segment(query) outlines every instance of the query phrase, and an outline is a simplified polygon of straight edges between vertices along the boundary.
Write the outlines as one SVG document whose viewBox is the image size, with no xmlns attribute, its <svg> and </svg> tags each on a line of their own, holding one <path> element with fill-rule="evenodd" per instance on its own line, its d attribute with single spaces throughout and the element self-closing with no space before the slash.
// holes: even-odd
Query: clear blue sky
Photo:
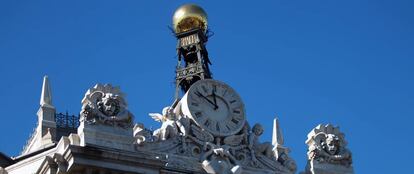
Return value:
<svg viewBox="0 0 414 174">
<path fill-rule="evenodd" d="M 291 148 L 293 158 L 297 161 L 299 170 L 305 167 L 307 147 L 304 143 L 308 132 L 319 123 L 330 123 L 341 126 L 354 156 L 355 173 L 407 173 L 412 164 L 413 149 L 414 95 L 414 52 L 414 0 L 351 0 L 343 1 L 321 0 L 217 1 L 139 1 L 135 0 L 115 1 L 100 0 L 42 1 L 12 1 L 2 0 L 0 4 L 0 72 L 2 76 L 0 84 L 1 98 L 0 151 L 12 156 L 18 155 L 36 124 L 42 78 L 46 73 L 50 77 L 54 104 L 60 112 L 80 113 L 80 102 L 86 90 L 98 82 L 119 85 L 126 94 L 130 110 L 134 113 L 136 122 L 142 122 L 148 127 L 160 126 L 148 116 L 148 112 L 160 112 L 162 108 L 172 102 L 174 89 L 174 70 L 176 63 L 175 49 L 176 41 L 167 26 L 171 24 L 172 14 L 177 7 L 187 2 L 196 2 L 208 12 L 210 28 L 215 34 L 207 45 L 213 63 L 212 68 L 214 78 L 228 83 L 238 91 L 245 102 L 248 119 L 251 124 L 258 122 L 264 125 L 266 131 L 261 140 L 271 141 L 272 120 L 277 114 L 280 119 L 287 146 Z"/>
</svg>

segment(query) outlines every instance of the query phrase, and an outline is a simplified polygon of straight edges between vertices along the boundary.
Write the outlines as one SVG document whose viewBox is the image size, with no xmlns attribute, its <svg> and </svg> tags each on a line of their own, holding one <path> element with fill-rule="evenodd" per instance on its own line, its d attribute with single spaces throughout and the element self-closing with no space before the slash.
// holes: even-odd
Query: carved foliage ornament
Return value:
<svg viewBox="0 0 414 174">
<path fill-rule="evenodd" d="M 109 84 L 101 85 L 103 84 L 98 84 L 89 89 L 85 95 L 82 101 L 82 108 L 80 121 L 85 122 L 89 124 L 101 124 L 121 127 L 126 128 L 132 127 L 133 116 L 127 109 L 127 104 L 124 99 L 124 94 L 120 91 L 119 87 L 113 87 Z"/>
</svg>

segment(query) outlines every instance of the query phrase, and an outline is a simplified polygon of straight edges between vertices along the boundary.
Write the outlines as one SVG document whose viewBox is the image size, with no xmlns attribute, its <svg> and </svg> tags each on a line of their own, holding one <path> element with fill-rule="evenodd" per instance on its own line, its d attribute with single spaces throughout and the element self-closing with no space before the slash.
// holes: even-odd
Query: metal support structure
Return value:
<svg viewBox="0 0 414 174">
<path fill-rule="evenodd" d="M 179 99 L 179 92 L 180 90 L 185 93 L 196 81 L 204 79 L 211 79 L 212 75 L 210 71 L 209 66 L 211 63 L 208 56 L 208 52 L 205 46 L 208 39 L 205 33 L 202 29 L 197 28 L 192 30 L 176 34 L 177 40 L 177 51 L 178 61 L 176 69 L 176 84 L 175 99 Z"/>
</svg>

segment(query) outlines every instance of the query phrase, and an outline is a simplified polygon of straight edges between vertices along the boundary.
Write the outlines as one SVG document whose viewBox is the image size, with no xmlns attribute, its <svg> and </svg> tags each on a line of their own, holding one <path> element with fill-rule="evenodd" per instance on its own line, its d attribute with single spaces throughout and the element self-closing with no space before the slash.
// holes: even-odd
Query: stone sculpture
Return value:
<svg viewBox="0 0 414 174">
<path fill-rule="evenodd" d="M 171 107 L 166 107 L 162 110 L 162 114 L 156 113 L 151 113 L 149 114 L 155 121 L 163 123 L 160 129 L 155 130 L 153 134 L 156 139 L 156 141 L 159 140 L 164 140 L 177 136 L 178 132 L 178 129 L 176 123 L 176 115 Z"/>
<path fill-rule="evenodd" d="M 119 149 L 131 150 L 135 149 L 133 144 L 135 140 L 133 134 L 133 116 L 127 108 L 127 104 L 124 98 L 124 95 L 118 87 L 114 87 L 109 84 L 101 85 L 103 84 L 97 84 L 86 92 L 85 96 L 82 101 L 82 109 L 80 113 L 80 124 L 77 132 L 80 138 L 80 143 L 82 146 L 87 145 L 93 145 L 102 146 Z"/>
<path fill-rule="evenodd" d="M 167 165 L 182 168 L 191 168 L 194 164 L 187 162 L 189 161 L 198 161 L 203 169 L 208 173 L 244 173 L 246 168 L 255 172 L 253 173 L 294 173 L 296 169 L 296 165 L 292 159 L 288 156 L 288 151 L 274 150 L 275 146 L 268 142 L 262 143 L 259 141 L 259 137 L 264 132 L 263 127 L 259 124 L 255 124 L 251 131 L 249 125 L 246 121 L 242 129 L 234 134 L 225 136 L 217 136 L 195 124 L 194 120 L 185 116 L 179 109 L 181 104 L 179 103 L 174 107 L 164 107 L 162 114 L 152 113 L 148 114 L 156 121 L 162 122 L 162 126 L 154 131 L 152 138 L 148 137 L 148 129 L 144 128 L 143 125 L 136 126 L 135 132 L 137 144 L 135 148 L 138 151 L 150 151 L 168 153 L 170 162 Z M 186 163 L 174 158 L 175 155 L 189 157 Z"/>
<path fill-rule="evenodd" d="M 124 96 L 117 87 L 113 87 L 108 84 L 104 85 L 98 84 L 87 91 L 83 100 L 82 101 L 82 110 L 80 114 L 81 116 L 80 122 L 86 121 L 89 124 L 102 124 L 122 127 L 124 128 L 128 128 L 132 127 L 133 115 L 127 110 L 125 101 Z"/>
<path fill-rule="evenodd" d="M 268 142 L 262 143 L 259 142 L 259 138 L 263 133 L 264 130 L 261 124 L 255 124 L 253 127 L 252 132 L 249 137 L 249 146 L 248 146 L 251 152 L 253 161 L 255 164 L 257 161 L 256 156 L 259 155 L 263 155 L 269 158 L 269 159 L 273 159 L 274 157 L 272 149 L 272 145 Z"/>
<path fill-rule="evenodd" d="M 339 174 L 345 173 L 348 174 L 353 173 L 352 162 L 352 156 L 350 151 L 346 147 L 347 143 L 344 138 L 344 134 L 339 131 L 339 127 L 334 127 L 329 124 L 325 125 L 319 125 L 315 128 L 308 134 L 308 138 L 306 142 L 308 146 L 308 160 L 307 173 L 318 174 L 332 173 Z"/>
</svg>

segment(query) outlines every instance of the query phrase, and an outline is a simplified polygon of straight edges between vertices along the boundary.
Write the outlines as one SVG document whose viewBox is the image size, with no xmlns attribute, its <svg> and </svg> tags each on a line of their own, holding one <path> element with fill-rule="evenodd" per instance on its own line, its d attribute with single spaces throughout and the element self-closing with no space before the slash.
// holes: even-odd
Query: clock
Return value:
<svg viewBox="0 0 414 174">
<path fill-rule="evenodd" d="M 245 114 L 244 105 L 239 95 L 231 87 L 224 83 L 216 80 L 208 79 L 200 80 L 194 83 L 186 93 L 181 101 L 181 107 L 182 113 L 192 119 L 199 126 L 203 129 L 206 130 L 215 136 L 229 136 L 238 133 L 243 127 L 245 123 Z"/>
</svg>

